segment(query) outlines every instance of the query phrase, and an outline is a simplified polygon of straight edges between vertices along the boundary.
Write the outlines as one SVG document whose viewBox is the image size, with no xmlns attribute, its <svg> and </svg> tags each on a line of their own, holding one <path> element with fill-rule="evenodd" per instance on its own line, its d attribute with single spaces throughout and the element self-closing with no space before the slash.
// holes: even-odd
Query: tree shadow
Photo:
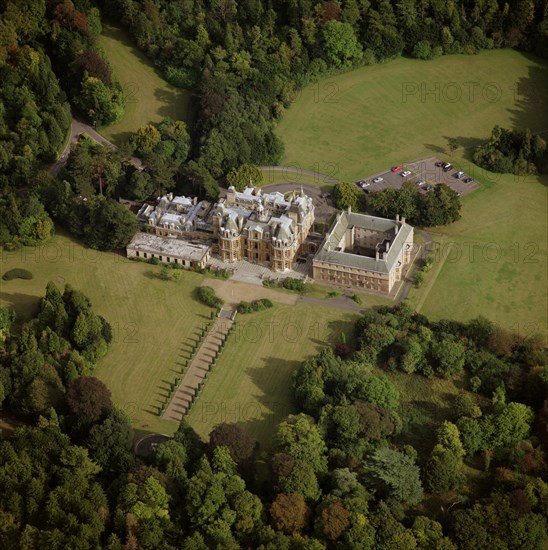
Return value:
<svg viewBox="0 0 548 550">
<path fill-rule="evenodd" d="M 546 99 L 548 96 L 548 80 L 546 76 L 548 69 L 548 62 L 530 54 L 522 53 L 522 55 L 532 63 L 528 67 L 528 75 L 518 79 L 511 93 L 513 93 L 513 103 L 514 107 L 508 109 L 511 115 L 512 125 L 513 129 L 519 129 L 530 128 L 532 132 L 544 131 L 548 126 L 548 109 Z"/>
<path fill-rule="evenodd" d="M 16 322 L 27 321 L 33 318 L 38 314 L 41 297 L 20 293 L 11 293 L 3 291 L 0 294 L 0 299 L 5 302 L 7 306 L 16 313 Z M 2 281 L 2 287 L 8 286 L 9 282 Z"/>
</svg>

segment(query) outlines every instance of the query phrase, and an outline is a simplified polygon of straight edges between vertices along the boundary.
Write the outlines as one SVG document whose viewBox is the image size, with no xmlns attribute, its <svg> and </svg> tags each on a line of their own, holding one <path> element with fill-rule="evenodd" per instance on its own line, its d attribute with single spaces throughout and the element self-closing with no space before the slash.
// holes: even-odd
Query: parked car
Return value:
<svg viewBox="0 0 548 550">
<path fill-rule="evenodd" d="M 383 181 L 383 177 L 377 177 L 373 179 L 373 183 L 379 183 Z"/>
<path fill-rule="evenodd" d="M 454 168 L 453 167 L 452 164 L 448 163 L 445 163 L 442 167 L 444 172 L 448 172 L 449 171 Z"/>
<path fill-rule="evenodd" d="M 417 181 L 416 184 L 417 186 L 422 187 L 425 185 L 425 181 L 421 180 L 419 181 Z"/>
<path fill-rule="evenodd" d="M 437 167 L 441 167 L 445 164 L 441 161 L 437 161 L 436 163 L 435 161 L 435 166 Z"/>
<path fill-rule="evenodd" d="M 404 171 L 400 173 L 402 174 L 399 174 L 403 177 L 406 177 L 412 174 L 411 173 L 411 172 L 407 170 Z"/>
<path fill-rule="evenodd" d="M 355 184 L 361 187 L 364 182 L 365 184 L 365 180 L 361 179 L 363 180 L 359 180 L 355 182 Z"/>
<path fill-rule="evenodd" d="M 427 184 L 426 191 L 430 191 L 434 188 L 432 187 L 434 186 L 428 185 Z"/>
<path fill-rule="evenodd" d="M 458 179 L 460 179 L 464 177 L 465 175 L 465 173 L 461 171 L 458 171 L 455 176 Z"/>
<path fill-rule="evenodd" d="M 469 177 L 465 178 L 464 181 L 463 179 L 464 183 L 469 183 L 473 181 L 473 179 Z"/>
<path fill-rule="evenodd" d="M 391 168 L 392 173 L 393 172 L 397 172 L 402 169 L 402 166 L 400 165 L 398 165 Z"/>
<path fill-rule="evenodd" d="M 361 183 L 360 186 L 363 189 L 365 189 L 370 186 L 370 183 L 369 183 L 363 182 L 365 183 Z"/>
</svg>

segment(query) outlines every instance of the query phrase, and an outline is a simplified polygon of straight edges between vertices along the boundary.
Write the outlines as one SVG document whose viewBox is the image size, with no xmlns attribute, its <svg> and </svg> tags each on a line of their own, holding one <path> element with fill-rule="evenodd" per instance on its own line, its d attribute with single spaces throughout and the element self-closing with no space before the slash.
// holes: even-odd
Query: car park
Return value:
<svg viewBox="0 0 548 550">
<path fill-rule="evenodd" d="M 382 182 L 384 178 L 380 177 L 377 177 L 373 179 L 373 183 L 378 183 Z"/>
<path fill-rule="evenodd" d="M 393 172 L 396 172 L 402 169 L 402 166 L 400 165 L 398 165 L 391 168 L 392 173 Z"/>
</svg>

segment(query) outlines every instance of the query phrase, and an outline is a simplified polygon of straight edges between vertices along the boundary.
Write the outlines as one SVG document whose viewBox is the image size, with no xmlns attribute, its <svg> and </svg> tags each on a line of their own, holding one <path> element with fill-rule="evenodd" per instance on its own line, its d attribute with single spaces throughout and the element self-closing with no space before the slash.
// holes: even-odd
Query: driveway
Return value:
<svg viewBox="0 0 548 550">
<path fill-rule="evenodd" d="M 105 138 L 95 130 L 93 126 L 90 125 L 77 116 L 73 115 L 71 123 L 69 139 L 68 139 L 64 149 L 60 155 L 58 160 L 50 167 L 50 173 L 55 176 L 56 176 L 68 159 L 72 145 L 77 143 L 80 136 L 83 133 L 87 134 L 93 141 L 102 145 L 107 145 L 114 149 L 118 148 L 117 146 Z M 136 157 L 131 157 L 131 161 L 139 170 L 143 169 L 142 161 Z"/>
</svg>

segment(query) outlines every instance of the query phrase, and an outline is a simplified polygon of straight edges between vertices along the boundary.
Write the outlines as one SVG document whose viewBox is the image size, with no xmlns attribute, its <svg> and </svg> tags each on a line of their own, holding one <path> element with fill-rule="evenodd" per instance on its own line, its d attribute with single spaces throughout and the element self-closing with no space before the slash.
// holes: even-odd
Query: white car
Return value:
<svg viewBox="0 0 548 550">
<path fill-rule="evenodd" d="M 425 181 L 421 180 L 417 182 L 416 181 L 416 185 L 420 187 L 423 187 L 425 185 Z"/>
<path fill-rule="evenodd" d="M 370 186 L 370 183 L 369 183 L 364 182 L 360 184 L 360 186 L 363 190 L 364 189 Z"/>
<path fill-rule="evenodd" d="M 379 183 L 383 181 L 383 177 L 377 177 L 373 179 L 373 183 Z"/>
<path fill-rule="evenodd" d="M 412 174 L 411 173 L 411 172 L 407 170 L 402 172 L 401 171 L 401 175 L 402 177 L 406 177 Z"/>
</svg>

